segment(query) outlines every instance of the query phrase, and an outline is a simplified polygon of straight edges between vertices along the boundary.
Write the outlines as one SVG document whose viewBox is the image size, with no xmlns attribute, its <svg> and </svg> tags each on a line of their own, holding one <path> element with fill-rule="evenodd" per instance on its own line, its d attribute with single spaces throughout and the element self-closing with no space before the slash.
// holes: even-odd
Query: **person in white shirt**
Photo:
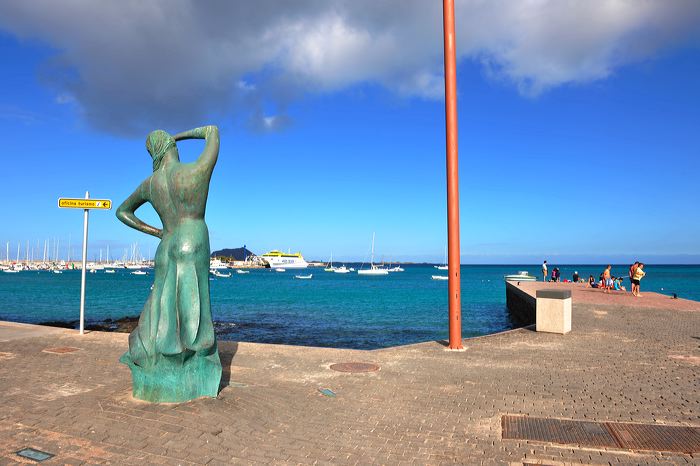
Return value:
<svg viewBox="0 0 700 466">
<path fill-rule="evenodd" d="M 547 266 L 547 262 L 545 259 L 542 265 L 542 267 L 543 281 L 547 282 L 548 270 Z"/>
</svg>

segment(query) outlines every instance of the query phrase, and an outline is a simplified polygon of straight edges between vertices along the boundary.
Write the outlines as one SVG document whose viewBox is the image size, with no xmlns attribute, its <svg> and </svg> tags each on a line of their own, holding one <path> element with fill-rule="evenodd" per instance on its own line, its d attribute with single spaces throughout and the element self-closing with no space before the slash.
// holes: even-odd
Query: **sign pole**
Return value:
<svg viewBox="0 0 700 466">
<path fill-rule="evenodd" d="M 449 279 L 448 283 L 449 303 L 449 350 L 462 350 L 461 331 L 461 297 L 460 244 L 458 162 L 458 136 L 457 113 L 455 24 L 454 0 L 443 0 L 444 61 L 445 77 L 446 140 L 447 204 L 448 244 L 448 265 Z"/>
<path fill-rule="evenodd" d="M 80 318 L 80 335 L 84 335 L 84 312 L 85 298 L 86 276 L 87 254 L 88 228 L 88 223 L 89 209 L 85 208 L 84 211 L 83 244 L 82 251 L 82 259 L 81 282 Z M 87 190 L 85 194 L 85 200 L 89 199 L 89 193 Z"/>
<path fill-rule="evenodd" d="M 80 335 L 84 335 L 84 313 L 85 297 L 86 279 L 87 257 L 88 225 L 89 209 L 110 210 L 113 202 L 109 199 L 90 199 L 88 190 L 86 191 L 84 199 L 78 198 L 58 198 L 58 208 L 84 209 L 84 222 L 83 237 L 82 260 L 81 283 L 80 318 Z"/>
</svg>

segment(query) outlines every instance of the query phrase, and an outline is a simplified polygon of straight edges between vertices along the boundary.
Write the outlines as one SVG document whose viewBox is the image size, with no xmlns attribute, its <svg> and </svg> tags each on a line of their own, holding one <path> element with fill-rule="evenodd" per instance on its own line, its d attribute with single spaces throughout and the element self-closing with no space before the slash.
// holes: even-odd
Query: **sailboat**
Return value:
<svg viewBox="0 0 700 466">
<path fill-rule="evenodd" d="M 330 260 L 325 269 L 324 267 L 324 271 L 329 272 L 333 272 L 335 271 L 335 267 L 333 265 L 333 255 L 331 251 L 331 253 Z"/>
<path fill-rule="evenodd" d="M 371 254 L 370 269 L 361 269 L 356 272 L 360 275 L 371 275 L 375 276 L 382 275 L 388 275 L 389 273 L 387 269 L 378 266 L 374 264 L 374 250 L 375 234 L 373 231 L 372 245 L 371 250 Z"/>
<path fill-rule="evenodd" d="M 390 266 L 393 264 L 389 263 L 390 267 L 388 270 L 390 272 L 404 272 L 404 270 L 401 266 L 397 264 L 396 266 L 392 267 Z"/>
<path fill-rule="evenodd" d="M 445 245 L 445 258 L 444 263 L 443 265 L 435 266 L 434 267 L 439 270 L 448 270 L 447 257 L 447 248 Z"/>
</svg>

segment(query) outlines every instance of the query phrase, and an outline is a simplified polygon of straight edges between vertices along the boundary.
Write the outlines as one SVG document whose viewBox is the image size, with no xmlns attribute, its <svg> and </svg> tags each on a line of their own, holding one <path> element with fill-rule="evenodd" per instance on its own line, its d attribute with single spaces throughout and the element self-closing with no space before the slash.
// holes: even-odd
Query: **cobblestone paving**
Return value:
<svg viewBox="0 0 700 466">
<path fill-rule="evenodd" d="M 127 346 L 127 335 L 93 332 L 82 337 L 71 331 L 28 334 L 21 338 L 3 339 L 0 325 L 0 465 L 24 462 L 15 452 L 28 446 L 57 455 L 43 464 L 109 463 L 114 464 L 477 464 L 683 464 L 700 463 L 698 455 L 589 449 L 542 443 L 501 439 L 500 420 L 503 413 L 585 420 L 647 422 L 700 426 L 700 312 L 574 304 L 572 334 L 562 335 L 538 333 L 525 329 L 465 341 L 464 352 L 449 352 L 439 341 L 375 351 L 358 351 L 241 343 L 221 343 L 224 385 L 217 399 L 201 399 L 182 404 L 151 405 L 131 398 L 129 370 L 116 361 Z M 337 372 L 328 367 L 335 362 L 379 363 L 382 370 L 358 374 Z M 76 346 L 80 351 L 62 354 L 41 352 L 47 347 Z M 331 389 L 336 397 L 323 396 L 321 387 Z"/>
</svg>

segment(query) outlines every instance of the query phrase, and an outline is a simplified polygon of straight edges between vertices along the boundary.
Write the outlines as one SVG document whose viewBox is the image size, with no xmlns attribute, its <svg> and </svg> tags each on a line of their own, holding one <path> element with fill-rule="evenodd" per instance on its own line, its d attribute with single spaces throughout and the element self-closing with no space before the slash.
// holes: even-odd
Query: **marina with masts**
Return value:
<svg viewBox="0 0 700 466">
<path fill-rule="evenodd" d="M 18 241 L 16 251 L 10 241 L 6 242 L 5 253 L 0 263 L 0 271 L 7 273 L 17 273 L 27 271 L 45 271 L 60 273 L 64 270 L 81 269 L 82 265 L 80 261 L 71 257 L 70 236 L 68 249 L 61 254 L 60 239 L 45 240 L 42 245 L 39 240 L 33 248 L 28 240 L 24 245 Z M 106 252 L 100 247 L 97 257 L 87 261 L 86 269 L 91 272 L 112 270 L 122 268 L 136 270 L 153 267 L 153 261 L 141 255 L 138 244 L 134 242 L 129 249 L 125 248 L 124 253 L 121 260 L 111 260 L 109 244 L 106 248 Z"/>
</svg>

